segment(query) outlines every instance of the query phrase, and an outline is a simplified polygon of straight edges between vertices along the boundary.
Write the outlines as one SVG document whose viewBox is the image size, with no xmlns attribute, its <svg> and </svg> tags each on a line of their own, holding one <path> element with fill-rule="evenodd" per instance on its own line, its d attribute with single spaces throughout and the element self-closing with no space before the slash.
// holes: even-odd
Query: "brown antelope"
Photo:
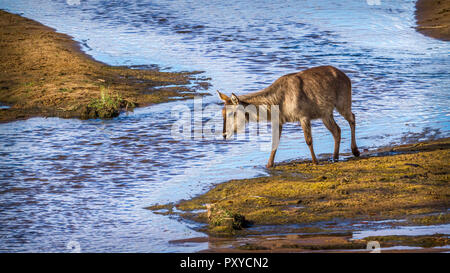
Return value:
<svg viewBox="0 0 450 273">
<path fill-rule="evenodd" d="M 319 66 L 296 73 L 288 74 L 281 77 L 265 89 L 245 95 L 237 96 L 232 92 L 231 98 L 218 91 L 219 96 L 225 105 L 222 111 L 224 121 L 223 138 L 229 138 L 248 122 L 250 116 L 256 115 L 259 122 L 259 114 L 252 110 L 247 110 L 249 105 L 266 106 L 270 117 L 271 113 L 271 106 L 278 106 L 278 119 L 272 119 L 272 149 L 267 166 L 269 168 L 273 166 L 274 160 L 282 130 L 282 125 L 287 122 L 300 122 L 304 133 L 305 140 L 310 150 L 313 164 L 318 164 L 313 148 L 310 120 L 321 119 L 328 130 L 332 133 L 335 142 L 333 159 L 338 161 L 341 136 L 341 130 L 334 120 L 333 113 L 335 108 L 349 123 L 351 130 L 351 145 L 352 153 L 356 156 L 360 155 L 355 138 L 355 116 L 351 110 L 352 99 L 351 92 L 351 81 L 345 73 L 332 66 Z M 231 125 L 227 118 L 233 120 Z"/>
</svg>

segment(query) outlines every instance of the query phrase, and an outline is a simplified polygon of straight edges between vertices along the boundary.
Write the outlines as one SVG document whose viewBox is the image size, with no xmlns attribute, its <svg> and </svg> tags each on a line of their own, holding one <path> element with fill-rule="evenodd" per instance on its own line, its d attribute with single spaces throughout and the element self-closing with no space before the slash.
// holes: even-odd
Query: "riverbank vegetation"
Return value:
<svg viewBox="0 0 450 273">
<path fill-rule="evenodd" d="M 318 165 L 303 161 L 292 162 L 276 166 L 269 176 L 250 179 L 232 180 L 218 185 L 207 192 L 190 200 L 183 200 L 177 204 L 157 205 L 149 208 L 159 213 L 164 209 L 165 214 L 179 214 L 182 218 L 208 224 L 204 231 L 211 235 L 220 236 L 246 234 L 245 226 L 277 225 L 281 228 L 287 225 L 339 220 L 363 220 L 408 219 L 411 223 L 420 224 L 449 223 L 448 211 L 450 198 L 450 191 L 448 186 L 450 171 L 450 138 L 434 141 L 387 148 L 364 154 L 359 158 L 353 158 L 335 163 L 323 161 Z M 428 216 L 433 213 L 442 213 L 438 215 Z"/>
</svg>

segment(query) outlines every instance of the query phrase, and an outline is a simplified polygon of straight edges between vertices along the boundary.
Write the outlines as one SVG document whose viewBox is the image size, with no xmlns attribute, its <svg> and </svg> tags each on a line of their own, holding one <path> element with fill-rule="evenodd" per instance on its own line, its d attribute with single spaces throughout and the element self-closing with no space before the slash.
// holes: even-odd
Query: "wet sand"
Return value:
<svg viewBox="0 0 450 273">
<path fill-rule="evenodd" d="M 364 152 L 360 158 L 351 157 L 346 160 L 335 163 L 323 161 L 316 165 L 303 161 L 296 161 L 280 164 L 270 171 L 271 176 L 239 180 L 234 180 L 217 185 L 206 193 L 189 200 L 183 200 L 177 204 L 157 205 L 149 208 L 157 213 L 178 215 L 188 220 L 203 223 L 199 229 L 213 238 L 235 238 L 210 241 L 210 251 L 263 251 L 278 252 L 356 250 L 365 249 L 368 241 L 376 240 L 382 242 L 381 247 L 409 246 L 415 249 L 387 249 L 394 252 L 411 251 L 446 251 L 446 249 L 430 249 L 436 246 L 446 246 L 450 244 L 448 236 L 437 234 L 430 236 L 406 236 L 400 237 L 384 236 L 354 240 L 347 234 L 336 235 L 336 228 L 339 224 L 348 222 L 365 223 L 369 221 L 392 221 L 392 226 L 409 225 L 441 225 L 450 223 L 448 211 L 450 193 L 448 185 L 449 180 L 450 138 L 426 142 L 383 148 L 377 150 Z M 278 235 L 288 233 L 293 235 Z"/>
<path fill-rule="evenodd" d="M 127 67 L 118 67 L 110 66 L 95 60 L 80 50 L 80 46 L 70 36 L 56 32 L 52 29 L 32 20 L 0 10 L 0 68 L 2 72 L 0 76 L 0 107 L 0 122 L 5 122 L 37 116 L 53 116 L 67 118 L 110 118 L 116 116 L 123 110 L 132 110 L 134 107 L 169 101 L 178 98 L 192 98 L 196 90 L 200 90 L 208 87 L 206 80 L 199 76 L 197 72 L 183 72 L 177 73 L 161 72 L 154 68 L 146 69 L 131 69 Z"/>
<path fill-rule="evenodd" d="M 416 4 L 416 14 L 417 25 L 416 29 L 421 33 L 428 36 L 446 41 L 450 41 L 450 1 L 440 0 L 418 0 Z"/>
</svg>

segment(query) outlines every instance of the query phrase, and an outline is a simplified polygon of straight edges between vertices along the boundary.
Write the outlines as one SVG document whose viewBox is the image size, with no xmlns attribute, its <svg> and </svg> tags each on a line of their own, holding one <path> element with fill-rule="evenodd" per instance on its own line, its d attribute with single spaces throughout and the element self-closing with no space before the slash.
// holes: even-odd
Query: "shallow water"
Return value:
<svg viewBox="0 0 450 273">
<path fill-rule="evenodd" d="M 449 234 L 450 228 L 450 224 L 445 224 L 443 225 L 416 226 L 400 226 L 392 228 L 385 228 L 371 229 L 359 231 L 353 233 L 353 239 L 361 239 L 372 236 L 387 236 L 391 235 L 406 236 L 419 236 L 439 234 Z"/>
<path fill-rule="evenodd" d="M 364 1 L 311 1 L 305 4 L 294 1 L 237 1 L 230 3 L 219 1 L 80 1 L 0 1 L 0 8 L 26 16 L 72 36 L 81 43 L 84 50 L 98 60 L 115 65 L 142 65 L 157 64 L 164 70 L 203 70 L 206 76 L 212 78 L 209 92 L 214 93 L 216 89 L 241 94 L 264 88 L 281 75 L 313 66 L 329 64 L 339 67 L 349 75 L 353 83 L 353 111 L 357 118 L 357 141 L 361 149 L 399 143 L 450 136 L 449 88 L 450 84 L 449 60 L 450 44 L 422 36 L 414 30 L 414 1 L 381 1 L 381 5 L 370 6 Z M 168 244 L 169 240 L 199 236 L 186 223 L 153 213 L 142 208 L 157 203 L 173 202 L 202 193 L 212 185 L 234 178 L 245 178 L 266 174 L 264 167 L 269 153 L 261 148 L 261 143 L 269 143 L 270 138 L 248 141 L 173 139 L 169 133 L 176 119 L 171 115 L 172 108 L 183 105 L 193 108 L 193 101 L 167 103 L 140 109 L 109 121 L 92 120 L 88 121 L 37 118 L 0 125 L 0 251 L 67 251 L 66 246 L 70 240 L 79 241 L 82 251 L 120 251 L 163 252 L 196 251 L 208 247 L 202 244 L 183 246 Z M 298 124 L 286 125 L 276 161 L 310 157 Z M 314 122 L 313 134 L 316 153 L 331 153 L 333 145 L 332 136 L 320 122 Z M 337 117 L 343 133 L 341 152 L 350 152 L 349 128 L 344 119 Z M 214 95 L 203 99 L 203 106 L 220 103 Z"/>
</svg>

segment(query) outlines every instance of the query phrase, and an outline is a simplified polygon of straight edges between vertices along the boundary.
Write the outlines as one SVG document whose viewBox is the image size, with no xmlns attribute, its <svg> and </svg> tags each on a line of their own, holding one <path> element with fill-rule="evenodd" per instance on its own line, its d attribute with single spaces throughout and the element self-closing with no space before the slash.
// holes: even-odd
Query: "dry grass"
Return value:
<svg viewBox="0 0 450 273">
<path fill-rule="evenodd" d="M 0 110 L 0 121 L 7 121 L 34 116 L 51 116 L 85 118 L 94 118 L 99 117 L 98 113 L 89 107 L 90 103 L 101 97 L 100 90 L 102 86 L 111 90 L 122 98 L 121 106 L 142 106 L 167 101 L 174 97 L 193 97 L 193 90 L 183 86 L 193 81 L 195 73 L 173 73 L 136 69 L 130 69 L 126 67 L 112 67 L 96 61 L 80 51 L 78 44 L 66 35 L 57 33 L 52 29 L 34 21 L 0 10 L 0 78 L 0 102 L 12 107 L 7 110 Z M 175 88 L 153 88 L 166 85 L 181 85 Z M 119 113 L 112 111 L 113 116 Z"/>
</svg>

